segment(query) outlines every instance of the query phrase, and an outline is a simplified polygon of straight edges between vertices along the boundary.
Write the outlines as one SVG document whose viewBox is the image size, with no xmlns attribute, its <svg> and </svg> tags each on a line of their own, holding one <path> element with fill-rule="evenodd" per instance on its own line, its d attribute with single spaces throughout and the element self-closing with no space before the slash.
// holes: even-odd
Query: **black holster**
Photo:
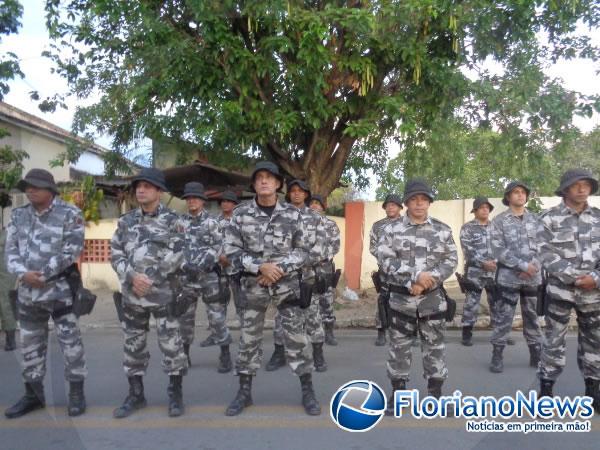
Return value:
<svg viewBox="0 0 600 450">
<path fill-rule="evenodd" d="M 13 315 L 13 317 L 18 318 L 18 290 L 16 289 L 12 289 L 8 291 L 8 294 L 9 302 Z"/>
<path fill-rule="evenodd" d="M 377 303 L 379 316 L 381 323 L 381 328 L 385 329 L 389 328 L 390 324 L 390 307 L 389 303 L 390 297 L 390 293 L 388 289 L 383 289 L 379 294 L 377 299 Z"/>
<path fill-rule="evenodd" d="M 169 318 L 180 318 L 188 309 L 191 305 L 197 301 L 197 298 L 189 293 L 185 293 L 181 292 L 167 305 L 167 314 Z"/>
<path fill-rule="evenodd" d="M 334 290 L 336 289 L 338 284 L 341 277 L 341 269 L 336 269 L 333 274 L 331 286 Z"/>
<path fill-rule="evenodd" d="M 547 289 L 548 281 L 546 271 L 542 270 L 542 285 L 538 286 L 536 307 L 536 312 L 537 316 L 545 316 L 548 310 L 549 302 L 549 297 L 547 293 Z"/>
<path fill-rule="evenodd" d="M 446 322 L 451 322 L 454 318 L 456 314 L 456 308 L 457 306 L 456 301 L 449 296 L 443 284 L 440 286 L 440 290 L 446 301 L 447 307 L 445 314 L 445 318 Z"/>
<path fill-rule="evenodd" d="M 378 271 L 372 271 L 371 276 L 376 292 L 379 294 L 381 291 L 382 284 L 381 279 L 380 272 Z"/>
<path fill-rule="evenodd" d="M 63 271 L 47 280 L 48 281 L 53 281 L 64 277 L 70 289 L 72 296 L 72 312 L 78 317 L 85 315 L 90 314 L 94 308 L 97 297 L 89 290 L 83 287 L 82 276 L 76 263 L 73 263 Z"/>
<path fill-rule="evenodd" d="M 123 309 L 123 300 L 121 292 L 113 292 L 113 299 L 115 306 L 118 318 L 118 319 L 122 324 L 125 320 L 125 315 Z"/>
<path fill-rule="evenodd" d="M 312 299 L 313 283 L 310 283 L 301 279 L 300 280 L 300 299 L 299 306 L 301 309 L 305 309 L 309 307 Z"/>
<path fill-rule="evenodd" d="M 246 309 L 248 303 L 246 295 L 241 286 L 241 273 L 236 273 L 230 277 L 230 284 L 232 292 L 233 300 L 237 311 L 242 311 Z"/>
</svg>

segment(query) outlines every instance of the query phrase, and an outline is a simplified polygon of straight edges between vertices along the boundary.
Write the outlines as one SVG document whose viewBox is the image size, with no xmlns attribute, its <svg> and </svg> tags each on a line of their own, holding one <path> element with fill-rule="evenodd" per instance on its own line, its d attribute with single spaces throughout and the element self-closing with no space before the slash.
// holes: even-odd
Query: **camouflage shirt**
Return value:
<svg viewBox="0 0 600 450">
<path fill-rule="evenodd" d="M 324 216 L 307 207 L 299 209 L 301 213 L 301 219 L 304 225 L 306 236 L 306 240 L 309 250 L 306 269 L 304 273 L 304 278 L 311 278 L 315 276 L 314 269 L 322 259 L 327 247 L 327 237 Z"/>
<path fill-rule="evenodd" d="M 216 219 L 218 223 L 222 239 L 222 244 L 219 250 L 218 255 L 225 255 L 224 246 L 224 242 L 226 230 L 231 223 L 231 217 L 227 218 L 221 213 Z M 224 269 L 224 273 L 228 276 L 232 276 L 235 272 L 231 264 Z"/>
<path fill-rule="evenodd" d="M 218 276 L 214 270 L 218 261 L 218 256 L 222 249 L 222 244 L 223 240 L 219 223 L 203 209 L 200 214 L 195 217 L 188 213 L 181 215 L 177 223 L 177 227 L 184 235 L 184 269 L 185 275 L 182 276 L 181 281 L 186 288 L 199 289 L 211 279 L 216 279 Z"/>
<path fill-rule="evenodd" d="M 462 225 L 460 233 L 460 241 L 465 260 L 465 266 L 464 275 L 471 281 L 482 287 L 485 283 L 479 283 L 485 279 L 493 279 L 495 275 L 495 271 L 487 271 L 483 269 L 483 263 L 486 261 L 494 260 L 491 247 L 490 224 L 482 225 L 476 218 Z"/>
<path fill-rule="evenodd" d="M 600 287 L 600 209 L 588 206 L 579 214 L 562 202 L 558 206 L 548 209 L 541 214 L 540 218 L 545 228 L 541 248 L 541 255 L 544 266 L 550 277 L 556 278 L 566 285 L 573 285 L 577 277 L 589 274 L 596 280 L 596 284 Z M 584 293 L 592 300 L 597 301 L 598 290 Z"/>
<path fill-rule="evenodd" d="M 9 272 L 19 277 L 29 271 L 41 271 L 45 280 L 56 276 L 78 260 L 84 246 L 84 222 L 81 212 L 78 208 L 55 197 L 48 209 L 38 214 L 31 204 L 13 209 L 8 227 L 5 254 L 7 268 Z M 19 298 L 39 302 L 57 300 L 62 300 L 69 305 L 72 301 L 69 286 L 64 278 L 59 278 L 49 282 L 43 287 L 39 289 L 28 286 L 21 282 L 19 284 Z"/>
<path fill-rule="evenodd" d="M 521 217 L 515 216 L 509 209 L 497 215 L 492 221 L 491 236 L 492 253 L 498 263 L 498 284 L 511 287 L 528 286 L 536 286 L 541 284 L 541 270 L 535 276 L 529 279 L 518 278 L 520 273 L 527 270 L 528 264 L 532 263 L 541 269 L 541 263 L 539 259 L 539 246 L 543 228 L 538 216 L 527 211 Z"/>
<path fill-rule="evenodd" d="M 231 223 L 225 234 L 225 253 L 233 266 L 235 270 L 258 274 L 260 265 L 267 262 L 275 263 L 286 273 L 280 282 L 287 279 L 290 274 L 301 270 L 306 265 L 309 251 L 309 243 L 300 211 L 293 206 L 285 203 L 277 202 L 271 216 L 261 210 L 254 199 L 239 206 L 234 209 Z"/>
<path fill-rule="evenodd" d="M 341 240 L 340 239 L 340 231 L 335 221 L 331 219 L 324 215 L 321 215 L 324 221 L 326 236 L 326 246 L 325 251 L 326 259 L 333 259 L 336 254 L 340 251 Z"/>
<path fill-rule="evenodd" d="M 111 241 L 111 263 L 121 282 L 123 297 L 129 302 L 136 305 L 145 306 L 164 305 L 172 301 L 177 276 L 184 262 L 184 236 L 178 222 L 178 217 L 176 213 L 160 203 L 155 213 L 148 214 L 144 213 L 141 208 L 137 208 L 120 217 L 114 234 Z M 135 274 L 145 274 L 153 281 L 153 285 L 149 293 L 144 297 L 137 297 L 133 292 L 132 280 Z"/>
<path fill-rule="evenodd" d="M 382 231 L 377 252 L 379 265 L 390 285 L 402 287 L 409 289 L 416 281 L 421 272 L 429 272 L 437 280 L 434 289 L 424 295 L 414 296 L 392 292 L 390 299 L 390 306 L 395 309 L 416 315 L 417 309 L 424 316 L 446 310 L 446 302 L 438 288 L 454 271 L 458 262 L 457 250 L 450 227 L 434 218 L 428 217 L 425 222 L 421 224 L 413 223 L 407 215 L 388 223 Z"/>
</svg>

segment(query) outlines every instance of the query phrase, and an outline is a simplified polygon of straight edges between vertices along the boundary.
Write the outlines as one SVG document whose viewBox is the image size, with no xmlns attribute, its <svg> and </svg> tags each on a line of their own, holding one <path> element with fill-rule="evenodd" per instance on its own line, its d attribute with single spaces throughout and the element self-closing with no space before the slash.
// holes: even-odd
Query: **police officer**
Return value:
<svg viewBox="0 0 600 450">
<path fill-rule="evenodd" d="M 529 347 L 531 368 L 538 366 L 541 342 L 541 332 L 536 311 L 538 290 L 541 283 L 541 263 L 539 257 L 539 243 L 543 227 L 537 215 L 531 213 L 525 208 L 530 192 L 529 187 L 522 182 L 513 181 L 507 184 L 502 202 L 509 208 L 495 217 L 492 222 L 491 234 L 492 256 L 497 262 L 496 284 L 498 296 L 494 299 L 493 330 L 491 340 L 493 352 L 490 368 L 490 372 L 499 373 L 503 371 L 503 351 L 512 326 L 516 306 L 520 299 L 523 321 L 523 333 Z"/>
<path fill-rule="evenodd" d="M 233 271 L 233 267 L 224 252 L 223 247 L 219 254 L 219 263 L 221 267 L 221 275 L 220 280 L 221 284 L 227 291 L 225 295 L 228 298 L 233 297 L 234 304 L 238 318 L 241 324 L 244 307 L 244 300 L 239 281 L 239 274 Z M 234 208 L 240 203 L 238 196 L 232 190 L 226 190 L 221 194 L 221 198 L 218 201 L 221 212 L 217 218 L 222 236 L 224 237 L 226 229 L 230 224 Z"/>
<path fill-rule="evenodd" d="M 382 231 L 377 252 L 379 264 L 388 283 L 390 294 L 389 300 L 391 321 L 389 333 L 390 347 L 387 371 L 394 390 L 405 389 L 409 376 L 412 357 L 411 346 L 417 329 L 421 342 L 424 376 L 428 381 L 428 391 L 430 395 L 440 398 L 443 382 L 447 377 L 446 354 L 444 336 L 448 303 L 441 289 L 442 283 L 453 273 L 458 261 L 456 246 L 449 226 L 429 216 L 428 210 L 435 197 L 425 180 L 413 179 L 406 184 L 403 201 L 407 209 L 406 215 L 389 223 Z M 393 400 L 390 398 L 387 414 L 393 414 Z"/>
<path fill-rule="evenodd" d="M 331 281 L 325 288 L 324 293 L 317 289 L 312 293 L 318 300 L 325 333 L 325 344 L 333 346 L 338 344 L 334 334 L 334 328 L 336 319 L 334 312 L 334 298 L 337 282 L 333 260 L 334 256 L 340 251 L 340 231 L 335 221 L 325 216 L 326 204 L 322 196 L 315 194 L 311 196 L 309 204 L 310 208 L 321 214 L 324 220 L 326 239 L 326 245 L 322 260 L 315 268 L 317 278 L 320 277 Z"/>
<path fill-rule="evenodd" d="M 81 212 L 78 208 L 63 201 L 58 196 L 59 192 L 51 173 L 42 169 L 31 169 L 16 187 L 27 194 L 29 205 L 13 209 L 8 229 L 5 254 L 8 271 L 18 278 L 18 318 L 20 326 L 20 338 L 22 357 L 22 370 L 26 393 L 17 403 L 5 411 L 6 418 L 15 418 L 45 406 L 43 381 L 46 370 L 46 358 L 48 339 L 48 319 L 53 319 L 57 336 L 65 360 L 65 377 L 70 385 L 68 408 L 68 416 L 77 416 L 85 412 L 84 380 L 87 374 L 84 350 L 77 318 L 72 310 L 73 295 L 65 277 L 65 270 L 78 260 L 84 245 L 84 222 Z"/>
<path fill-rule="evenodd" d="M 241 413 L 244 408 L 252 404 L 251 388 L 252 380 L 261 364 L 263 331 L 266 309 L 272 301 L 278 308 L 284 333 L 284 346 L 287 360 L 292 370 L 300 379 L 302 391 L 302 403 L 307 414 L 318 415 L 321 411 L 312 386 L 313 361 L 310 355 L 308 339 L 304 330 L 305 316 L 300 307 L 302 300 L 300 293 L 300 273 L 306 264 L 309 246 L 300 211 L 292 205 L 278 201 L 277 192 L 283 186 L 283 179 L 276 165 L 270 162 L 259 162 L 252 173 L 252 188 L 256 193 L 254 200 L 239 206 L 234 210 L 231 224 L 227 229 L 225 237 L 225 252 L 232 265 L 242 273 L 242 284 L 247 300 L 247 306 L 243 316 L 240 341 L 235 370 L 239 376 L 239 391 L 227 409 L 225 415 L 232 416 Z"/>
<path fill-rule="evenodd" d="M 371 254 L 377 259 L 378 240 L 380 239 L 383 228 L 392 221 L 399 218 L 403 208 L 402 203 L 402 199 L 399 195 L 390 193 L 386 197 L 382 206 L 386 213 L 386 217 L 374 223 L 370 231 L 370 244 L 369 249 Z M 385 328 L 384 330 L 378 309 L 375 319 L 376 320 L 377 336 L 375 343 L 376 346 L 384 346 L 386 342 Z M 387 284 L 382 277 L 383 273 L 379 267 L 378 273 L 374 275 L 379 277 L 382 291 L 387 289 Z"/>
<path fill-rule="evenodd" d="M 129 393 L 121 406 L 114 410 L 113 417 L 123 418 L 146 406 L 143 381 L 150 357 L 147 347 L 147 337 L 150 315 L 155 316 L 159 348 L 163 354 L 162 367 L 170 377 L 168 389 L 169 403 L 168 412 L 169 416 L 183 415 L 182 378 L 188 367 L 181 337 L 179 321 L 168 312 L 168 305 L 174 301 L 178 277 L 184 261 L 183 249 L 184 245 L 183 230 L 178 228 L 178 215 L 160 202 L 160 194 L 167 191 L 163 172 L 154 168 L 145 168 L 132 179 L 132 185 L 139 207 L 121 216 L 111 242 L 111 263 L 120 280 L 122 297 L 122 314 L 120 318 L 124 334 L 124 368 L 129 384 Z"/>
<path fill-rule="evenodd" d="M 310 251 L 306 266 L 302 273 L 303 281 L 312 284 L 314 290 L 315 278 L 315 266 L 321 260 L 325 245 L 326 235 L 322 216 L 307 206 L 311 193 L 307 184 L 303 180 L 295 179 L 288 182 L 286 200 L 301 211 L 302 217 L 309 242 Z M 327 365 L 323 354 L 324 332 L 320 312 L 319 302 L 315 299 L 305 311 L 306 315 L 306 331 L 313 348 L 313 359 L 316 372 L 323 372 L 327 370 Z M 274 320 L 274 336 L 275 350 L 266 367 L 266 371 L 273 371 L 286 364 L 283 331 L 280 314 L 276 312 Z"/>
<path fill-rule="evenodd" d="M 15 285 L 15 277 L 8 273 L 4 260 L 6 239 L 7 230 L 3 229 L 0 232 L 0 252 L 2 255 L 2 259 L 0 262 L 0 326 L 5 334 L 5 342 L 4 351 L 14 351 L 16 348 L 16 322 L 9 301 L 9 291 L 13 289 Z"/>
<path fill-rule="evenodd" d="M 181 284 L 184 297 L 191 300 L 186 312 L 180 317 L 182 337 L 184 350 L 188 359 L 188 365 L 191 365 L 190 347 L 194 337 L 195 319 L 198 295 L 201 295 L 203 301 L 206 305 L 208 318 L 215 344 L 220 346 L 218 373 L 226 373 L 232 371 L 232 363 L 229 348 L 231 337 L 226 322 L 226 307 L 229 295 L 225 280 L 222 284 L 220 277 L 222 271 L 217 266 L 219 253 L 222 249 L 222 235 L 218 222 L 208 214 L 203 205 L 208 199 L 205 193 L 203 184 L 199 182 L 188 182 L 184 187 L 184 193 L 182 198 L 186 200 L 188 213 L 182 215 L 179 221 L 185 235 L 186 274 L 182 276 Z"/>
<path fill-rule="evenodd" d="M 494 293 L 494 277 L 496 269 L 496 262 L 492 255 L 490 232 L 490 224 L 489 215 L 494 207 L 485 196 L 474 199 L 472 211 L 475 217 L 461 227 L 460 236 L 460 241 L 465 261 L 463 289 L 466 295 L 462 319 L 462 344 L 466 346 L 472 346 L 472 332 L 478 316 L 482 292 L 485 288 L 489 308 L 491 321 L 493 321 Z"/>
<path fill-rule="evenodd" d="M 600 414 L 600 234 L 600 209 L 588 205 L 588 197 L 598 191 L 598 181 L 588 170 L 574 169 L 564 172 L 556 194 L 563 198 L 560 204 L 542 213 L 541 220 L 545 228 L 541 252 L 544 266 L 548 273 L 547 288 L 547 309 L 545 313 L 546 327 L 538 373 L 540 380 L 540 396 L 553 396 L 553 386 L 564 368 L 566 360 L 565 338 L 572 309 L 576 311 L 578 326 L 578 364 L 585 381 L 585 395 L 593 398 L 593 406 L 597 414 Z"/>
</svg>

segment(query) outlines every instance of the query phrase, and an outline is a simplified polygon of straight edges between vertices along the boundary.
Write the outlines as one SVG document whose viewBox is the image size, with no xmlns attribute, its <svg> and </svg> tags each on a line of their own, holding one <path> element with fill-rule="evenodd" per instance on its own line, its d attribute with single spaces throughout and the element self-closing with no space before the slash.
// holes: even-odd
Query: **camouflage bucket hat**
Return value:
<svg viewBox="0 0 600 450">
<path fill-rule="evenodd" d="M 291 188 L 295 185 L 299 186 L 300 188 L 308 194 L 308 195 L 306 200 L 307 204 L 311 196 L 311 192 L 307 184 L 303 180 L 297 179 L 295 179 L 288 182 L 287 186 L 287 190 L 285 198 L 287 202 L 290 202 L 290 192 Z"/>
<path fill-rule="evenodd" d="M 395 194 L 388 194 L 385 198 L 384 203 L 383 201 L 382 208 L 385 209 L 387 204 L 388 203 L 394 203 L 398 205 L 401 209 L 403 208 L 402 199 L 399 195 Z"/>
<path fill-rule="evenodd" d="M 252 192 L 255 192 L 253 184 L 254 184 L 256 174 L 260 171 L 266 171 L 270 173 L 276 177 L 280 182 L 280 186 L 278 191 L 280 191 L 284 183 L 284 179 L 280 172 L 278 167 L 273 163 L 269 161 L 262 161 L 257 163 L 251 175 L 251 183 L 250 188 Z"/>
<path fill-rule="evenodd" d="M 133 177 L 131 183 L 131 187 L 135 188 L 135 185 L 140 181 L 145 181 L 153 185 L 159 189 L 164 192 L 170 192 L 166 186 L 166 182 L 165 177 L 162 171 L 156 168 L 143 168 L 138 175 Z"/>
<path fill-rule="evenodd" d="M 472 208 L 471 213 L 473 213 L 486 203 L 489 207 L 490 212 L 493 211 L 494 207 L 489 201 L 487 197 L 478 197 L 474 199 Z"/>
<path fill-rule="evenodd" d="M 572 169 L 568 170 L 562 175 L 559 188 L 554 192 L 558 196 L 563 196 L 566 189 L 578 181 L 585 180 L 589 181 L 592 187 L 591 194 L 595 194 L 598 190 L 598 181 L 592 174 L 592 173 L 584 169 Z"/>
<path fill-rule="evenodd" d="M 181 198 L 185 199 L 189 197 L 195 197 L 200 198 L 204 200 L 209 200 L 205 193 L 204 186 L 201 182 L 187 182 L 184 187 L 184 193 Z"/>
<path fill-rule="evenodd" d="M 42 169 L 32 169 L 28 171 L 24 178 L 18 182 L 16 186 L 20 191 L 24 192 L 28 186 L 31 186 L 42 189 L 46 189 L 56 194 L 60 193 L 54 179 L 53 175 L 49 171 Z"/>
<path fill-rule="evenodd" d="M 513 181 L 509 183 L 508 183 L 505 189 L 502 201 L 502 203 L 506 206 L 510 205 L 509 204 L 507 197 L 514 189 L 518 187 L 522 187 L 526 192 L 527 198 L 529 198 L 530 193 L 530 189 L 525 183 L 518 181 Z"/>
<path fill-rule="evenodd" d="M 219 204 L 223 201 L 228 201 L 232 202 L 236 204 L 239 204 L 239 199 L 237 195 L 232 191 L 231 190 L 227 190 L 222 193 L 222 194 L 220 199 L 218 200 Z"/>
</svg>

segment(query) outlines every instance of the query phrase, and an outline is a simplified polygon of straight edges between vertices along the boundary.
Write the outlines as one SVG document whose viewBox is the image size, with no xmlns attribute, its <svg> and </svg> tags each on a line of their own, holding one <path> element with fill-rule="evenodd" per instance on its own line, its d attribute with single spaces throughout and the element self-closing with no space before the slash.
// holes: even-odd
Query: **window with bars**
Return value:
<svg viewBox="0 0 600 450">
<path fill-rule="evenodd" d="M 82 257 L 82 262 L 97 263 L 106 263 L 110 262 L 110 239 L 88 239 L 84 241 L 84 249 Z"/>
</svg>

